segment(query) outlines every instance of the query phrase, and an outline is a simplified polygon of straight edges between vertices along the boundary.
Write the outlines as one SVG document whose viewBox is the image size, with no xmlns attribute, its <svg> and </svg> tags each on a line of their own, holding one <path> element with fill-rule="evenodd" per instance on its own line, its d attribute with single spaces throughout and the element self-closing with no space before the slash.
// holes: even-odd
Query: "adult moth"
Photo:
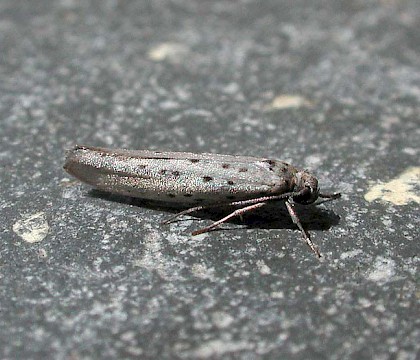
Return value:
<svg viewBox="0 0 420 360">
<path fill-rule="evenodd" d="M 305 241 L 316 255 L 320 257 L 320 253 L 303 227 L 294 208 L 295 203 L 306 205 L 314 203 L 318 198 L 335 199 L 341 197 L 340 193 L 326 194 L 320 193 L 317 178 L 307 172 L 280 160 L 244 156 L 212 154 L 206 153 L 201 154 L 186 152 L 165 152 L 142 150 L 111 149 L 83 146 L 77 146 L 68 151 L 64 167 L 66 171 L 80 180 L 100 190 L 145 199 L 176 203 L 190 207 L 169 218 L 165 223 L 170 222 L 179 216 L 205 209 L 218 208 L 233 208 L 230 214 L 208 226 L 193 232 L 194 235 L 210 231 L 219 225 L 234 217 L 264 206 L 269 202 L 280 201 L 284 202 L 293 221 L 300 230 Z"/>
</svg>

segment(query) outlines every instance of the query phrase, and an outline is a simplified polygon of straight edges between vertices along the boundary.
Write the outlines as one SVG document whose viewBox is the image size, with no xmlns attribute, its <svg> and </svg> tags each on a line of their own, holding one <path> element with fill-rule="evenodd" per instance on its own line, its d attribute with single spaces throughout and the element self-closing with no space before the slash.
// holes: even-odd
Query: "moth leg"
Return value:
<svg viewBox="0 0 420 360">
<path fill-rule="evenodd" d="M 192 207 L 177 213 L 174 215 L 170 217 L 161 223 L 162 224 L 168 224 L 175 220 L 177 218 L 183 215 L 189 214 L 189 213 L 198 211 L 203 210 L 208 207 L 204 206 L 198 206 L 196 207 Z"/>
<path fill-rule="evenodd" d="M 341 193 L 329 193 L 323 194 L 321 193 L 317 195 L 322 198 L 324 198 L 337 199 L 341 197 Z"/>
<path fill-rule="evenodd" d="M 314 203 L 314 205 L 319 205 L 323 203 L 331 201 L 337 199 L 341 197 L 341 193 L 333 193 L 329 194 L 319 194 L 318 197 L 323 199 L 324 200 L 319 200 Z"/>
<path fill-rule="evenodd" d="M 193 232 L 192 235 L 196 235 L 208 232 L 213 229 L 219 225 L 236 216 L 240 216 L 246 212 L 254 210 L 263 206 L 267 204 L 265 202 L 261 202 L 259 203 L 253 204 L 236 210 L 232 212 L 232 213 L 221 219 L 212 223 L 211 225 Z"/>
<path fill-rule="evenodd" d="M 194 207 L 184 210 L 170 217 L 166 220 L 161 223 L 163 224 L 167 224 L 179 217 L 193 212 L 210 209 L 227 207 L 232 206 L 238 206 L 249 205 L 269 201 L 281 200 L 287 198 L 300 195 L 300 192 L 290 192 L 285 194 L 277 195 L 267 196 L 246 200 L 237 201 L 224 203 L 220 203 L 211 205 L 206 205 Z"/>
<path fill-rule="evenodd" d="M 297 214 L 294 208 L 294 204 L 292 199 L 290 197 L 285 203 L 292 220 L 297 226 L 301 232 L 305 241 L 307 244 L 315 254 L 319 257 L 321 257 L 321 255 L 318 249 L 315 245 L 311 240 L 308 233 L 307 233 L 303 227 Z"/>
</svg>

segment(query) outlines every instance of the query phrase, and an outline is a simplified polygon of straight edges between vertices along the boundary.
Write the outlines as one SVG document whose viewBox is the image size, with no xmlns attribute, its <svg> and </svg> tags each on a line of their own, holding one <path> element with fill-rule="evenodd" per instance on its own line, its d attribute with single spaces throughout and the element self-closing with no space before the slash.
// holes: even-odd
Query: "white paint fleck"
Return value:
<svg viewBox="0 0 420 360">
<path fill-rule="evenodd" d="M 333 305 L 331 306 L 330 307 L 325 309 L 326 314 L 330 316 L 336 315 L 338 313 L 338 309 L 337 306 Z"/>
<path fill-rule="evenodd" d="M 270 294 L 271 298 L 276 299 L 284 299 L 285 296 L 283 291 L 275 291 Z"/>
<path fill-rule="evenodd" d="M 233 323 L 234 319 L 231 315 L 225 312 L 217 311 L 212 314 L 212 320 L 216 327 L 220 328 L 220 329 L 229 327 L 232 323 Z"/>
<path fill-rule="evenodd" d="M 238 93 L 240 91 L 240 87 L 238 83 L 232 82 L 230 83 L 229 83 L 223 87 L 223 90 L 225 93 L 233 95 Z"/>
<path fill-rule="evenodd" d="M 171 60 L 169 61 L 179 62 L 183 60 L 185 56 L 189 51 L 189 48 L 185 45 L 181 43 L 170 42 L 166 42 L 158 45 L 149 50 L 148 55 L 151 60 L 156 61 Z"/>
<path fill-rule="evenodd" d="M 214 270 L 212 267 L 211 269 L 207 268 L 204 264 L 193 264 L 192 268 L 191 269 L 192 273 L 197 277 L 203 279 L 207 279 L 214 280 Z"/>
<path fill-rule="evenodd" d="M 169 117 L 167 120 L 168 123 L 174 123 L 187 119 L 196 119 L 192 121 L 197 121 L 201 116 L 204 119 L 208 118 L 210 119 L 213 115 L 213 113 L 207 110 L 197 108 L 199 109 L 191 109 L 180 112 L 178 112 L 173 116 Z"/>
<path fill-rule="evenodd" d="M 372 305 L 372 301 L 370 299 L 362 297 L 358 299 L 358 303 L 360 306 L 361 307 L 367 309 L 365 308 L 370 308 Z"/>
<path fill-rule="evenodd" d="M 268 106 L 267 110 L 277 110 L 293 108 L 307 107 L 311 107 L 312 103 L 303 97 L 302 97 L 298 95 L 293 95 L 283 94 L 274 98 L 270 105 Z"/>
<path fill-rule="evenodd" d="M 256 264 L 258 269 L 262 275 L 266 275 L 271 274 L 271 270 L 266 264 L 264 261 L 265 260 L 257 260 Z"/>
<path fill-rule="evenodd" d="M 39 213 L 25 215 L 13 225 L 12 230 L 25 241 L 29 243 L 34 243 L 42 241 L 47 235 L 49 230 L 49 227 L 46 216 L 44 212 L 37 212 Z"/>
<path fill-rule="evenodd" d="M 342 260 L 351 259 L 356 257 L 360 255 L 363 251 L 360 249 L 355 249 L 357 250 L 353 250 L 346 252 L 341 253 L 340 258 Z"/>
<path fill-rule="evenodd" d="M 314 154 L 312 154 L 305 157 L 305 165 L 311 167 L 311 168 L 315 168 L 322 164 L 323 160 L 321 156 Z"/>
<path fill-rule="evenodd" d="M 180 105 L 178 102 L 170 100 L 166 100 L 159 103 L 159 108 L 163 110 L 168 110 L 179 109 Z"/>
<path fill-rule="evenodd" d="M 142 348 L 134 346 L 128 346 L 127 348 L 126 346 L 126 351 L 131 355 L 135 356 L 136 357 L 141 356 L 143 353 L 144 352 Z"/>
<path fill-rule="evenodd" d="M 416 148 L 410 147 L 406 147 L 402 149 L 402 152 L 406 154 L 414 156 L 418 156 L 418 149 Z"/>
<path fill-rule="evenodd" d="M 385 258 L 380 256 L 378 256 L 375 261 L 372 267 L 371 271 L 369 271 L 367 278 L 372 281 L 380 283 L 384 283 L 390 281 L 395 274 L 396 271 L 395 268 L 396 265 L 394 260 Z"/>
<path fill-rule="evenodd" d="M 412 201 L 415 202 L 420 203 L 420 196 L 418 192 L 420 187 L 420 167 L 410 167 L 396 178 L 386 183 L 377 184 L 371 187 L 371 189 L 366 193 L 364 197 L 367 201 L 371 202 L 377 199 L 384 201 L 390 202 L 396 205 L 405 205 Z"/>
<path fill-rule="evenodd" d="M 223 355 L 245 350 L 250 350 L 254 348 L 251 344 L 244 341 L 238 341 L 220 340 L 216 340 L 211 340 L 203 343 L 194 350 L 188 353 L 194 358 L 210 358 L 219 357 Z"/>
<path fill-rule="evenodd" d="M 126 266 L 122 265 L 117 265 L 119 266 L 114 266 L 112 269 L 113 273 L 117 274 L 120 273 L 124 273 L 126 269 Z"/>
<path fill-rule="evenodd" d="M 136 333 L 132 331 L 128 331 L 120 335 L 121 340 L 125 341 L 126 342 L 131 342 L 135 340 L 136 334 Z"/>
</svg>

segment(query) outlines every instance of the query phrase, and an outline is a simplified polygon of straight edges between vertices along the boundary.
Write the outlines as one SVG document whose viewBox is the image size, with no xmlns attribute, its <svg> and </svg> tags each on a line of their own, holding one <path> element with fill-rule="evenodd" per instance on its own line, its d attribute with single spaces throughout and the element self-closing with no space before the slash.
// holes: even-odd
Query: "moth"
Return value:
<svg viewBox="0 0 420 360">
<path fill-rule="evenodd" d="M 262 207 L 271 202 L 279 201 L 284 202 L 292 220 L 300 231 L 306 243 L 317 256 L 321 258 L 321 254 L 302 225 L 294 206 L 295 203 L 306 205 L 315 203 L 319 198 L 330 200 L 339 198 L 341 193 L 324 194 L 319 192 L 318 179 L 305 170 L 300 169 L 280 160 L 244 156 L 181 152 L 164 152 L 144 150 L 111 149 L 85 146 L 77 146 L 67 152 L 64 168 L 67 172 L 82 181 L 100 190 L 138 198 L 166 202 L 172 202 L 189 207 L 168 219 L 163 223 L 169 223 L 180 216 L 206 209 L 219 208 L 232 208 L 232 213 L 204 228 L 194 231 L 193 235 L 207 232 L 232 218 Z"/>
</svg>

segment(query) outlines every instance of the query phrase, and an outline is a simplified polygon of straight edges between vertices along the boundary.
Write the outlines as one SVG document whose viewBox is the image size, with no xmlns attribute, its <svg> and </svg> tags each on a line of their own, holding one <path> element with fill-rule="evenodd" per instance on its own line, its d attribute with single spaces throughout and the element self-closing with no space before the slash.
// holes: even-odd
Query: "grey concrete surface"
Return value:
<svg viewBox="0 0 420 360">
<path fill-rule="evenodd" d="M 85 359 L 89 358 L 198 359 L 417 359 L 420 351 L 419 297 L 419 267 L 420 11 L 419 1 L 289 1 L 166 1 L 68 0 L 0 1 L 0 215 L 0 358 L 5 359 Z M 144 149 L 224 153 L 279 158 L 315 172 L 324 190 L 343 191 L 342 200 L 298 210 L 324 257 L 320 261 L 311 253 L 284 212 L 281 204 L 205 235 L 190 237 L 191 231 L 210 223 L 215 214 L 190 217 L 165 227 L 159 224 L 172 213 L 169 209 L 90 190 L 62 170 L 65 150 L 77 144 Z"/>
</svg>

